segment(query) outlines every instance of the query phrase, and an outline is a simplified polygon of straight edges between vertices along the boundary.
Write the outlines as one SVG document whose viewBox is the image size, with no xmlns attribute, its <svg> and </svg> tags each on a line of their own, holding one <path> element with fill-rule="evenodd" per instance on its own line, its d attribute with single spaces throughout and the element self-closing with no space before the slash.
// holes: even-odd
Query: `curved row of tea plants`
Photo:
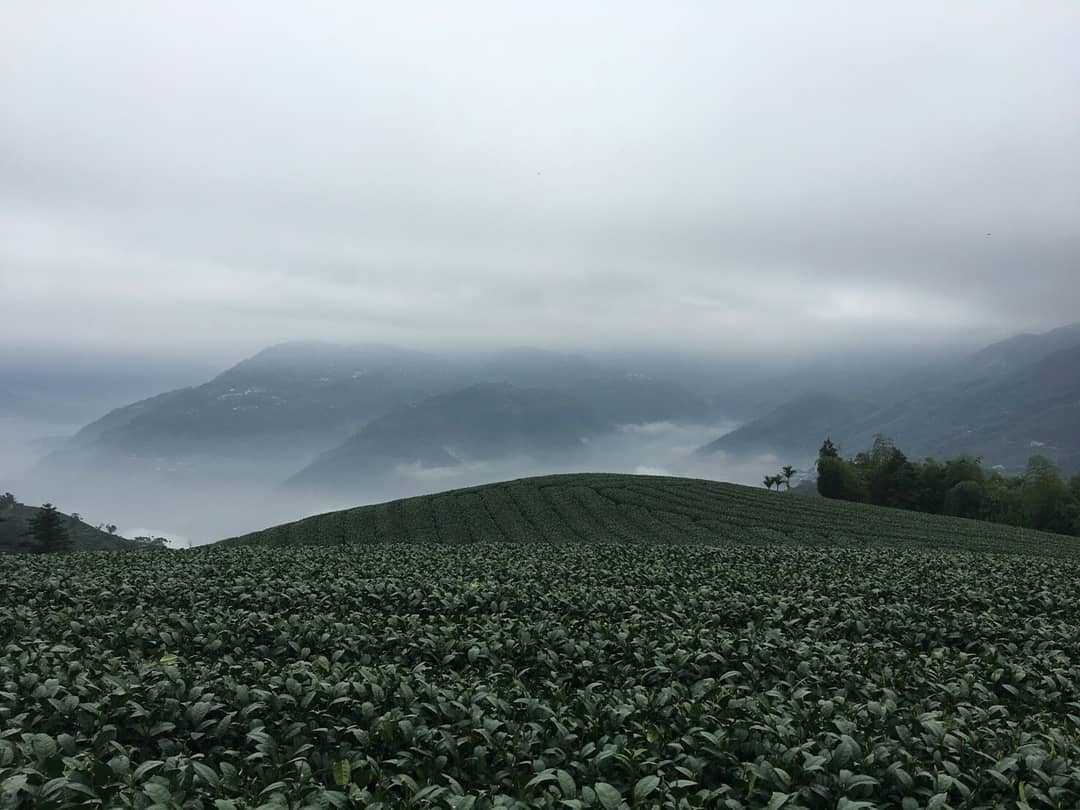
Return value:
<svg viewBox="0 0 1080 810">
<path fill-rule="evenodd" d="M 958 808 L 1080 807 L 1080 561 L 889 547 L 850 548 L 779 545 L 391 543 L 331 547 L 213 548 L 182 553 L 0 558 L 0 803 L 6 807 L 252 808 L 257 807 L 581 807 Z M 484 513 L 496 527 L 512 518 L 484 501 Z M 554 513 L 566 504 L 553 496 L 542 503 Z"/>
<path fill-rule="evenodd" d="M 771 493 L 758 488 L 693 479 L 611 474 L 573 474 L 523 479 L 329 513 L 222 541 L 226 544 L 257 545 L 325 545 L 408 541 L 459 544 L 473 542 L 554 542 L 764 543 L 787 542 L 847 546 L 888 546 L 1050 554 L 1075 557 L 1080 551 L 1080 539 L 977 521 L 821 499 Z"/>
</svg>

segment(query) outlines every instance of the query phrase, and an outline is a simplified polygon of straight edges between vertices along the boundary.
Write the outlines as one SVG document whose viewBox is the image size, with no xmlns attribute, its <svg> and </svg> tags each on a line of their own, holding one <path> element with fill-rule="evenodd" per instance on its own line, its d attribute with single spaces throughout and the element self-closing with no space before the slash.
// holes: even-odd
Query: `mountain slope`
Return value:
<svg viewBox="0 0 1080 810">
<path fill-rule="evenodd" d="M 203 445 L 215 447 L 267 435 L 296 434 L 346 434 L 360 424 L 406 402 L 424 397 L 450 383 L 452 373 L 446 362 L 433 356 L 380 345 L 343 346 L 315 343 L 288 343 L 271 347 L 234 366 L 201 386 L 168 392 L 116 410 L 82 429 L 75 437 L 75 443 L 84 446 L 95 441 L 115 450 L 146 455 L 181 453 Z"/>
<path fill-rule="evenodd" d="M 1069 556 L 1080 556 L 1080 539 L 992 524 L 836 501 L 786 496 L 744 486 L 694 479 L 616 474 L 575 474 L 522 479 L 328 513 L 222 541 L 222 545 L 332 545 L 355 543 L 422 541 L 456 544 L 474 542 L 744 543 L 757 544 L 791 543 L 830 546 L 886 546 L 984 551 L 1025 552 Z"/>
<path fill-rule="evenodd" d="M 382 345 L 343 345 L 316 343 L 290 343 L 273 346 L 240 363 L 203 385 L 171 391 L 119 408 L 81 429 L 67 446 L 47 461 L 45 468 L 51 472 L 79 463 L 90 467 L 110 462 L 121 467 L 139 466 L 139 462 L 223 458 L 254 462 L 254 475 L 267 469 L 267 462 L 277 460 L 293 473 L 321 452 L 333 448 L 373 420 L 432 397 L 484 382 L 510 383 L 522 387 L 545 388 L 585 402 L 609 421 L 633 423 L 666 420 L 701 421 L 710 411 L 704 399 L 677 384 L 596 363 L 577 356 L 537 350 L 505 352 L 483 362 L 438 356 Z"/>
<path fill-rule="evenodd" d="M 809 461 L 827 433 L 849 453 L 868 447 L 877 433 L 888 435 L 911 456 L 972 454 L 983 456 L 988 463 L 1014 469 L 1022 468 L 1031 454 L 1042 453 L 1052 458 L 1068 472 L 1080 470 L 1080 324 L 1041 335 L 1024 335 L 987 347 L 951 373 L 948 380 L 938 379 L 921 387 L 899 386 L 879 392 L 876 405 L 839 396 L 813 398 L 810 408 L 796 400 L 701 449 L 704 455 L 718 450 L 772 452 L 799 466 Z"/>
<path fill-rule="evenodd" d="M 338 445 L 366 423 L 394 409 L 452 387 L 459 379 L 459 370 L 446 359 L 387 346 L 287 343 L 265 349 L 199 386 L 170 391 L 114 410 L 82 429 L 70 441 L 44 458 L 31 473 L 26 488 L 55 493 L 55 497 L 104 504 L 112 514 L 118 514 L 117 491 L 134 491 L 149 513 L 157 513 L 185 500 L 197 506 L 214 487 L 240 485 L 248 497 L 271 489 L 328 449 Z M 140 521 L 152 519 L 152 514 L 127 518 Z"/>
<path fill-rule="evenodd" d="M 40 508 L 21 504 L 16 504 L 8 509 L 0 508 L 0 553 L 27 552 L 34 551 L 35 540 L 29 536 L 29 522 L 38 512 Z M 73 541 L 74 551 L 96 551 L 101 550 L 124 551 L 134 550 L 142 547 L 138 542 L 102 531 L 70 516 L 64 515 L 66 528 Z"/>
<path fill-rule="evenodd" d="M 342 445 L 326 453 L 287 482 L 290 487 L 336 491 L 376 483 L 393 475 L 395 467 L 414 465 L 425 468 L 454 466 L 464 461 L 479 461 L 518 456 L 536 459 L 565 458 L 579 450 L 587 437 L 602 431 L 610 424 L 587 404 L 560 391 L 518 387 L 505 383 L 483 383 L 427 399 L 415 405 L 403 407 L 370 423 Z"/>
<path fill-rule="evenodd" d="M 986 376 L 1001 375 L 1022 370 L 1030 366 L 1041 362 L 1055 353 L 1062 350 L 1080 346 L 1080 321 L 1039 334 L 1024 333 L 990 345 L 970 357 L 965 365 L 970 376 Z"/>
<path fill-rule="evenodd" d="M 784 405 L 704 446 L 697 451 L 697 455 L 706 456 L 721 452 L 740 454 L 765 454 L 773 451 L 778 445 L 791 450 L 799 458 L 815 455 L 824 437 L 840 433 L 852 420 L 862 418 L 872 406 L 865 402 L 848 400 L 827 394 L 808 394 Z"/>
<path fill-rule="evenodd" d="M 519 348 L 500 352 L 479 368 L 478 376 L 481 381 L 504 382 L 520 387 L 537 388 L 559 391 L 587 402 L 594 411 L 614 424 L 638 424 L 661 421 L 702 422 L 710 416 L 712 409 L 704 397 L 691 391 L 681 382 L 576 355 L 536 349 Z"/>
</svg>

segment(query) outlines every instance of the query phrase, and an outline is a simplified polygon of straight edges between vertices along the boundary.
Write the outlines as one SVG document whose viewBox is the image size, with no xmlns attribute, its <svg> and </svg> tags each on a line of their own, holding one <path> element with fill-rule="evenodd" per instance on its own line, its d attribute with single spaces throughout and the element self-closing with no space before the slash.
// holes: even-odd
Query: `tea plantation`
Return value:
<svg viewBox="0 0 1080 810">
<path fill-rule="evenodd" d="M 324 516 L 189 553 L 0 557 L 0 807 L 280 808 L 295 807 L 486 807 L 1073 808 L 1080 806 L 1080 564 L 1066 538 L 695 482 L 656 478 L 585 476 L 538 479 Z"/>
<path fill-rule="evenodd" d="M 773 493 L 757 488 L 693 479 L 611 474 L 573 474 L 523 479 L 329 513 L 224 541 L 225 545 L 322 545 L 408 541 L 458 544 L 472 542 L 545 542 L 760 543 L 795 542 L 801 544 L 852 546 L 892 546 L 1038 553 L 1059 556 L 1080 555 L 1080 539 L 1002 525 L 830 500 Z"/>
</svg>

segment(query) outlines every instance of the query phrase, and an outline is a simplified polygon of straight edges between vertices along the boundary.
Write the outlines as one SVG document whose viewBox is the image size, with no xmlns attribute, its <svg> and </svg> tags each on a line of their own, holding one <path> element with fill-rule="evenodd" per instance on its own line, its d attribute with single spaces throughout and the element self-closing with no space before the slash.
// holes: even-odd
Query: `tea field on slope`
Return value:
<svg viewBox="0 0 1080 810">
<path fill-rule="evenodd" d="M 275 808 L 280 807 L 580 807 L 955 808 L 1080 807 L 1080 561 L 1031 555 L 977 554 L 908 547 L 771 544 L 720 544 L 383 543 L 328 546 L 218 547 L 178 553 L 0 557 L 0 804 L 5 807 Z M 774 503 L 809 504 L 764 493 Z"/>
<path fill-rule="evenodd" d="M 773 493 L 757 488 L 694 479 L 614 474 L 572 474 L 522 479 L 328 513 L 223 541 L 227 545 L 327 545 L 408 541 L 459 544 L 474 542 L 613 542 L 774 544 L 780 542 L 834 546 L 887 546 L 995 551 L 1018 551 L 1067 556 L 1080 554 L 1080 539 L 989 523 L 794 495 Z"/>
</svg>

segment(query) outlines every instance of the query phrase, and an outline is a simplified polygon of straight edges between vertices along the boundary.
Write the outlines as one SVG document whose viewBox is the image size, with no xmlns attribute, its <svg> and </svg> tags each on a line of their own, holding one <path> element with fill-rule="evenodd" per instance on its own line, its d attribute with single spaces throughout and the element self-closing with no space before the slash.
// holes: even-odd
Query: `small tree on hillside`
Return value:
<svg viewBox="0 0 1080 810">
<path fill-rule="evenodd" d="M 141 543 L 144 547 L 149 548 L 162 549 L 167 548 L 167 538 L 163 537 L 143 536 L 137 536 L 133 538 L 136 542 Z"/>
<path fill-rule="evenodd" d="M 790 490 L 791 486 L 791 480 L 797 471 L 792 465 L 787 465 L 782 468 L 781 474 L 782 480 L 785 485 L 787 490 Z"/>
<path fill-rule="evenodd" d="M 63 553 L 71 550 L 72 542 L 64 524 L 63 517 L 52 504 L 46 502 L 29 521 L 29 533 L 37 542 L 39 553 Z"/>
<path fill-rule="evenodd" d="M 0 511 L 2 511 L 13 508 L 16 504 L 15 496 L 9 492 L 4 492 L 0 497 Z"/>
</svg>

